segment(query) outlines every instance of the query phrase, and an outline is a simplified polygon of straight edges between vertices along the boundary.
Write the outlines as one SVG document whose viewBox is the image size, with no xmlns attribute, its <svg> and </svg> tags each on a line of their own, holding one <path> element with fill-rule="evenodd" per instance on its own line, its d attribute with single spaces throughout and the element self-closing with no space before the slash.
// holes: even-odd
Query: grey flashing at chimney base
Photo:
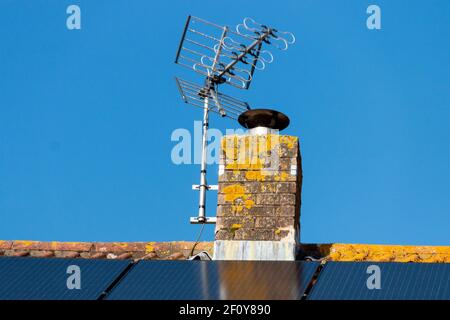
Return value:
<svg viewBox="0 0 450 320">
<path fill-rule="evenodd" d="M 250 260 L 295 261 L 297 250 L 297 246 L 295 242 L 287 241 L 253 241 L 255 240 L 247 241 L 225 240 L 216 240 L 214 243 L 214 256 L 213 260 Z"/>
</svg>

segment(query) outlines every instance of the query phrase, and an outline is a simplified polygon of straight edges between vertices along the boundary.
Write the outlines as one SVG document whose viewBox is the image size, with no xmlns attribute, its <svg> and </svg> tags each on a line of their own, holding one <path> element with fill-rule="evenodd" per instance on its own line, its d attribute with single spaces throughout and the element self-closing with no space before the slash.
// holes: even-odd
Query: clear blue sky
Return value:
<svg viewBox="0 0 450 320">
<path fill-rule="evenodd" d="M 275 62 L 262 72 L 258 72 L 249 91 L 232 90 L 228 92 L 250 102 L 253 107 L 273 107 L 290 115 L 291 125 L 284 133 L 300 136 L 304 173 L 301 237 L 303 242 L 333 242 L 450 245 L 450 72 L 449 1 L 312 1 L 122 1 L 0 0 L 0 239 L 17 239 L 79 241 L 141 241 L 194 240 L 199 228 L 188 223 L 189 217 L 196 214 L 198 193 L 191 190 L 191 184 L 198 183 L 198 165 L 172 165 L 170 152 L 175 143 L 169 140 L 175 128 L 193 129 L 193 121 L 201 119 L 201 111 L 187 106 L 180 100 L 173 77 L 179 75 L 192 80 L 197 77 L 173 63 L 178 43 L 187 15 L 191 14 L 222 24 L 235 25 L 247 16 L 296 34 L 298 41 L 288 52 L 275 52 Z M 366 28 L 366 7 L 377 3 L 382 9 L 382 30 L 372 31 Z M 66 7 L 77 3 L 81 8 L 82 29 L 70 31 L 66 28 Z M 237 123 L 213 117 L 210 126 L 221 129 L 238 127 Z M 212 193 L 208 199 L 208 215 L 214 215 L 216 199 Z M 210 184 L 217 181 L 217 167 L 210 167 Z M 213 240 L 213 228 L 207 227 L 203 240 Z"/>
</svg>

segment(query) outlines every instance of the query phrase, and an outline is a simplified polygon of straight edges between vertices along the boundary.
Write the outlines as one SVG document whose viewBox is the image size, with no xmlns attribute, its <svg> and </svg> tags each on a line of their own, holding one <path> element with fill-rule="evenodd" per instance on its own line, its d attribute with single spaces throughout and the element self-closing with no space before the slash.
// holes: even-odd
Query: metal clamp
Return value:
<svg viewBox="0 0 450 320">
<path fill-rule="evenodd" d="M 218 185 L 206 185 L 206 189 L 209 190 L 218 190 Z M 198 185 L 192 185 L 192 190 L 200 190 L 200 187 L 202 186 Z"/>
<path fill-rule="evenodd" d="M 215 224 L 217 219 L 216 217 L 191 217 L 190 219 L 190 223 L 193 224 Z"/>
</svg>

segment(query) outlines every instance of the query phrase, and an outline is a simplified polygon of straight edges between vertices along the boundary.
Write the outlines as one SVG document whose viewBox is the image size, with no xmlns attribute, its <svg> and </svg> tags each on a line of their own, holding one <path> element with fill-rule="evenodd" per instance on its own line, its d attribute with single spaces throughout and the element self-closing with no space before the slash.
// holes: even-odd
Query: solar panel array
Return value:
<svg viewBox="0 0 450 320">
<path fill-rule="evenodd" d="M 424 263 L 409 263 L 345 262 L 327 262 L 321 271 L 316 282 L 308 296 L 309 300 L 450 300 L 450 264 Z M 379 289 L 374 288 L 373 284 L 376 276 L 379 276 Z M 378 271 L 368 267 L 373 266 L 379 267 Z"/>
<path fill-rule="evenodd" d="M 107 298 L 114 300 L 147 300 L 151 299 L 166 300 L 260 300 L 266 299 L 275 300 L 296 300 L 301 298 L 320 263 L 312 262 L 231 261 L 141 261 L 122 279 Z"/>
<path fill-rule="evenodd" d="M 450 300 L 450 264 L 420 263 L 335 262 L 326 262 L 317 279 L 313 280 L 320 264 L 316 262 L 295 261 L 291 262 L 259 261 L 141 261 L 137 263 L 130 261 L 107 260 L 31 258 L 15 257 L 0 257 L 0 300 L 95 300 L 100 299 L 123 300 L 263 300 L 297 300 L 303 298 L 310 284 L 314 283 L 306 299 L 314 300 Z M 69 266 L 77 266 L 80 271 L 80 289 L 68 289 L 68 280 L 72 275 Z M 379 289 L 373 286 L 375 277 L 379 277 Z"/>
<path fill-rule="evenodd" d="M 130 264 L 130 261 L 106 260 L 70 259 L 58 259 L 14 257 L 0 257 L 0 300 L 97 300 L 107 288 L 111 285 Z M 67 282 L 72 283 L 70 276 L 75 274 L 69 266 L 75 266 L 79 267 L 80 275 L 80 289 L 69 289 Z"/>
</svg>

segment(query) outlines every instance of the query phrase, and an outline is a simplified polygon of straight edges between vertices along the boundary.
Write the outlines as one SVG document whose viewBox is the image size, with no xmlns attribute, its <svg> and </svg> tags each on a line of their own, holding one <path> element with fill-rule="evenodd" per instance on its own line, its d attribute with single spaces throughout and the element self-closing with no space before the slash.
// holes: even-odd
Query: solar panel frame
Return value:
<svg viewBox="0 0 450 320">
<path fill-rule="evenodd" d="M 327 262 L 318 277 L 307 298 L 309 300 L 450 300 L 450 264 L 428 263 L 408 263 L 386 262 Z M 369 289 L 367 286 L 367 279 L 372 275 L 367 272 L 367 268 L 372 265 L 380 266 L 381 282 L 381 289 Z"/>
<path fill-rule="evenodd" d="M 140 261 L 133 268 L 111 291 L 105 299 L 110 300 L 298 300 L 302 298 L 320 264 L 318 262 L 288 261 Z"/>
<path fill-rule="evenodd" d="M 0 257 L 0 300 L 97 300 L 130 265 L 132 261 L 126 260 L 84 259 L 34 258 L 30 257 Z M 78 266 L 80 269 L 81 289 L 68 289 L 67 284 L 67 280 L 71 274 L 67 273 L 67 268 L 72 265 Z"/>
</svg>

